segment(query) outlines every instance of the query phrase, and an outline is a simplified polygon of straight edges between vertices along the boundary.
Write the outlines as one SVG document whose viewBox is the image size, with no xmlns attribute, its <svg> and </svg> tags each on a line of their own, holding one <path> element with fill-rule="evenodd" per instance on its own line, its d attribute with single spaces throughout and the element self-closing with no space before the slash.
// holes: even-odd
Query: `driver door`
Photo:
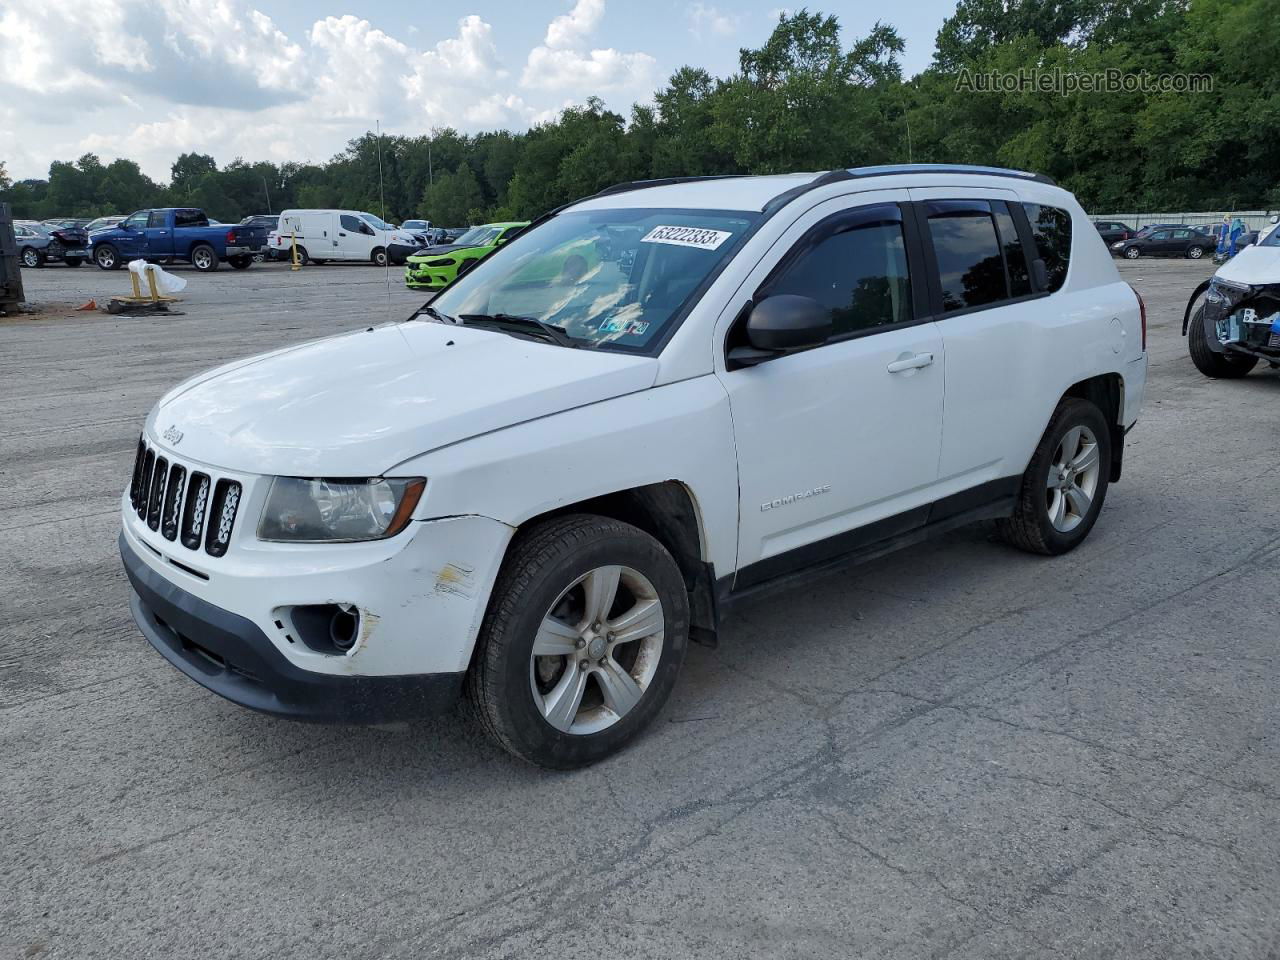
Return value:
<svg viewBox="0 0 1280 960">
<path fill-rule="evenodd" d="M 736 369 L 727 359 L 721 376 L 730 399 L 739 465 L 740 512 L 737 589 L 829 559 L 924 524 L 937 479 L 942 436 L 943 388 L 943 339 L 928 310 L 922 252 L 904 191 L 878 191 L 824 202 L 802 216 L 757 266 L 721 322 L 720 342 L 732 344 L 743 336 L 743 302 L 785 293 L 810 297 L 832 311 L 833 334 L 825 344 Z"/>
<path fill-rule="evenodd" d="M 147 241 L 146 232 L 150 211 L 141 211 L 130 216 L 119 225 L 118 235 L 112 242 L 125 261 L 139 257 L 145 253 Z"/>
</svg>

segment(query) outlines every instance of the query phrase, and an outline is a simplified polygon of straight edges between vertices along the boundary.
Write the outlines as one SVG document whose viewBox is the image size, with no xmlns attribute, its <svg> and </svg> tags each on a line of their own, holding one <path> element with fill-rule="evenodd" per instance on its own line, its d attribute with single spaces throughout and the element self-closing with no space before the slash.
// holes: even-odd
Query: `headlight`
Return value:
<svg viewBox="0 0 1280 960">
<path fill-rule="evenodd" d="M 1120 249 L 1125 245 L 1126 241 L 1117 241 L 1111 245 L 1113 249 Z"/>
<path fill-rule="evenodd" d="M 423 478 L 319 479 L 277 477 L 273 481 L 259 521 L 257 535 L 260 540 L 302 542 L 349 542 L 381 539 L 393 536 L 405 529 L 427 483 Z"/>
<path fill-rule="evenodd" d="M 450 258 L 445 258 L 443 259 L 434 259 L 422 261 L 423 266 L 434 268 L 451 266 L 456 262 Z"/>
</svg>

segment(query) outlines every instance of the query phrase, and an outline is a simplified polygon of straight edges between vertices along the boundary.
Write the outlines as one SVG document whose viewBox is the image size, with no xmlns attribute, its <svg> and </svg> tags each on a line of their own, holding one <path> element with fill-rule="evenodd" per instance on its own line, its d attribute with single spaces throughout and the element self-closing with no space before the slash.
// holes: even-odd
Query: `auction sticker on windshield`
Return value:
<svg viewBox="0 0 1280 960">
<path fill-rule="evenodd" d="M 640 240 L 645 243 L 659 243 L 676 245 L 708 250 L 715 250 L 727 239 L 733 236 L 731 232 L 695 227 L 661 225 L 654 228 Z"/>
</svg>

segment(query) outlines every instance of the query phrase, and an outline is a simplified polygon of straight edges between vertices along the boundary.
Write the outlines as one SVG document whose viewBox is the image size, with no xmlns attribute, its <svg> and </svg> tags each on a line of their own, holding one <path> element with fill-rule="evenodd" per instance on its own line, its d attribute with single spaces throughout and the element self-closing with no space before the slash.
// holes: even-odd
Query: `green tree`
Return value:
<svg viewBox="0 0 1280 960">
<path fill-rule="evenodd" d="M 418 212 L 421 217 L 443 226 L 464 225 L 483 219 L 484 200 L 479 181 L 468 165 L 464 164 L 456 173 L 444 173 L 436 177 L 434 184 L 429 184 L 423 192 Z"/>
</svg>

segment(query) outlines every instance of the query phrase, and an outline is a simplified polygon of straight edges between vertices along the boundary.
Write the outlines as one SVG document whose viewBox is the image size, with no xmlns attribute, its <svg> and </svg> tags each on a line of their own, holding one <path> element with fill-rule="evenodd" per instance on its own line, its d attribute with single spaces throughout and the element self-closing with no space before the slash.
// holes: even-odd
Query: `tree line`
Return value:
<svg viewBox="0 0 1280 960">
<path fill-rule="evenodd" d="M 293 207 L 334 207 L 370 210 L 394 222 L 418 216 L 449 226 L 503 219 L 526 219 L 619 181 L 689 175 L 771 173 L 914 161 L 995 164 L 1047 173 L 1095 210 L 1224 209 L 1280 206 L 1280 4 L 1273 0 L 961 0 L 938 33 L 931 67 L 908 79 L 901 74 L 901 36 L 887 23 L 846 43 L 837 18 L 806 10 L 782 16 L 762 47 L 740 50 L 738 71 L 723 78 L 691 65 L 676 70 L 650 104 L 635 105 L 626 117 L 593 98 L 528 131 L 464 134 L 446 127 L 416 136 L 362 135 L 325 164 L 234 161 L 220 169 L 208 155 L 188 153 L 176 158 L 168 185 L 155 183 L 127 158 L 104 164 L 94 154 L 51 164 L 48 179 L 10 183 L 0 162 L 0 196 L 19 217 L 92 216 L 163 205 L 198 205 L 222 220 Z M 1208 74 L 1212 89 L 1194 93 L 1122 88 L 1113 91 L 1006 88 L 977 93 L 973 76 L 1026 76 L 1032 69 L 1042 74 L 1145 77 Z"/>
</svg>

